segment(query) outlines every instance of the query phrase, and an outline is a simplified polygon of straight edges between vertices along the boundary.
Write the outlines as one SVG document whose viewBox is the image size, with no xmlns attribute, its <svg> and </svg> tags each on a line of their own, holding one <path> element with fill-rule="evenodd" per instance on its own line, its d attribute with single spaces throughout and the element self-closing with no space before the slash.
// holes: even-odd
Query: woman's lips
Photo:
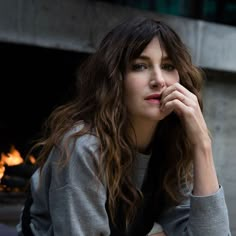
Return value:
<svg viewBox="0 0 236 236">
<path fill-rule="evenodd" d="M 147 102 L 153 104 L 160 104 L 160 99 L 146 99 Z"/>
<path fill-rule="evenodd" d="M 161 96 L 161 94 L 152 94 L 150 95 L 145 98 L 146 101 L 152 104 L 160 104 Z"/>
</svg>

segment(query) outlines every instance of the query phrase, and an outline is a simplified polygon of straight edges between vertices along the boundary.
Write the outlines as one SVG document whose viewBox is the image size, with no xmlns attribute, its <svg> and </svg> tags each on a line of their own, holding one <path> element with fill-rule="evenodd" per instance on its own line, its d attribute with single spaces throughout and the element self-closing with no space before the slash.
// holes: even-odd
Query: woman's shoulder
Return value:
<svg viewBox="0 0 236 236">
<path fill-rule="evenodd" d="M 70 146 L 73 142 L 75 145 L 75 147 L 86 148 L 97 148 L 99 145 L 99 140 L 98 136 L 97 136 L 94 128 L 88 127 L 88 125 L 83 121 L 81 121 L 74 126 L 68 131 L 66 133 L 64 136 L 63 141 L 64 145 L 67 141 Z"/>
<path fill-rule="evenodd" d="M 80 122 L 65 133 L 61 140 L 58 144 L 53 147 L 47 159 L 47 165 L 56 164 L 57 166 L 58 162 L 61 166 L 68 167 L 72 167 L 78 165 L 75 163 L 98 162 L 99 156 L 100 143 L 98 138 L 95 133 L 92 129 L 87 129 L 85 122 Z"/>
<path fill-rule="evenodd" d="M 48 159 L 48 163 L 46 163 L 45 170 L 50 167 L 50 171 L 55 174 L 53 174 L 54 178 L 54 188 L 58 188 L 65 185 L 75 183 L 81 181 L 76 178 L 85 178 L 85 176 L 93 175 L 97 175 L 99 166 L 100 148 L 99 141 L 95 134 L 95 133 L 89 131 L 84 133 L 79 134 L 83 129 L 83 124 L 79 124 L 78 126 L 75 126 L 65 134 L 61 143 L 53 148 Z"/>
</svg>

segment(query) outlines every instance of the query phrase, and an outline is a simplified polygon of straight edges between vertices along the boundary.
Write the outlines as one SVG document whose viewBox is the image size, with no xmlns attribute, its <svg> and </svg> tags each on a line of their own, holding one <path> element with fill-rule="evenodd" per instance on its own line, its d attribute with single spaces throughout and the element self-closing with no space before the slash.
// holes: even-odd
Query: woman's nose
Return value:
<svg viewBox="0 0 236 236">
<path fill-rule="evenodd" d="M 153 71 L 150 81 L 150 84 L 151 88 L 161 88 L 165 86 L 165 81 L 162 73 L 161 70 L 157 70 Z"/>
</svg>

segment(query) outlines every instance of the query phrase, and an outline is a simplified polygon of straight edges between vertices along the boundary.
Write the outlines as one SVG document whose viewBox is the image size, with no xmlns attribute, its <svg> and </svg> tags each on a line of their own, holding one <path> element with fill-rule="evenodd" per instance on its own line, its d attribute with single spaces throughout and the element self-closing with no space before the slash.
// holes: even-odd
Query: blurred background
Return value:
<svg viewBox="0 0 236 236">
<path fill-rule="evenodd" d="M 42 124 L 52 109 L 73 97 L 76 81 L 76 73 L 78 66 L 87 56 L 94 52 L 102 37 L 115 25 L 127 17 L 138 15 L 153 16 L 164 20 L 177 31 L 189 49 L 194 63 L 205 71 L 206 76 L 203 94 L 204 104 L 204 114 L 213 139 L 213 148 L 217 171 L 220 182 L 224 188 L 229 212 L 232 235 L 236 235 L 236 177 L 235 173 L 236 165 L 236 45 L 236 1 L 232 0 L 124 0 L 97 1 L 93 0 L 57 0 L 53 1 L 39 0 L 14 0 L 8 1 L 0 0 L 0 134 L 0 151 L 1 155 L 0 164 L 0 224 L 13 228 L 18 221 L 21 207 L 25 198 L 24 190 L 28 179 L 34 169 L 34 163 L 37 156 L 33 156 L 26 162 L 25 157 L 33 140 L 39 137 Z"/>
</svg>

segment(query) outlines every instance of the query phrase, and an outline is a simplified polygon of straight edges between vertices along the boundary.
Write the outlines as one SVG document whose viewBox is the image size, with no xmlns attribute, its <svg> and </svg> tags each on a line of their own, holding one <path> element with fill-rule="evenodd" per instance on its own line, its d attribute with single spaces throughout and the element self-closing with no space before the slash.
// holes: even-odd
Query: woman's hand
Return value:
<svg viewBox="0 0 236 236">
<path fill-rule="evenodd" d="M 162 95 L 161 107 L 160 108 L 163 113 L 166 116 L 172 112 L 175 112 L 180 118 L 183 123 L 186 130 L 187 135 L 192 145 L 194 170 L 194 185 L 193 194 L 201 196 L 213 194 L 218 190 L 219 186 L 215 169 L 212 152 L 211 140 L 209 136 L 208 129 L 199 105 L 197 97 L 180 84 L 176 83 L 167 88 Z"/>
<path fill-rule="evenodd" d="M 208 132 L 207 126 L 203 117 L 196 95 L 192 93 L 180 84 L 176 83 L 167 88 L 162 95 L 161 107 L 161 111 L 165 114 L 165 116 L 169 115 L 171 112 L 175 112 L 179 116 L 181 120 L 184 124 L 189 139 L 193 145 L 198 145 L 202 142 L 210 142 L 210 138 Z"/>
</svg>

